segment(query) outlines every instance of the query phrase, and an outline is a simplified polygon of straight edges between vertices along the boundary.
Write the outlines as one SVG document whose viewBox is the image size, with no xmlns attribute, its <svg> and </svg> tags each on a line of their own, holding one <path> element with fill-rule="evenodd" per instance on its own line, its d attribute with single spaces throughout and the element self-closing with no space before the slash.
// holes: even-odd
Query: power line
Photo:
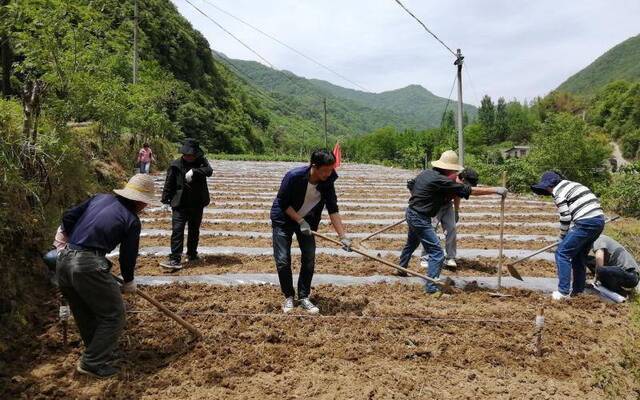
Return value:
<svg viewBox="0 0 640 400">
<path fill-rule="evenodd" d="M 337 76 L 349 83 L 365 91 L 370 92 L 370 90 L 364 87 L 343 75 L 324 64 L 307 55 L 284 42 L 249 23 L 229 12 L 225 10 L 208 0 L 202 0 L 206 3 L 215 8 L 219 11 L 235 19 L 245 25 L 265 36 L 290 50 Z"/>
<path fill-rule="evenodd" d="M 451 98 L 457 79 L 457 74 L 454 78 L 450 92 L 442 116 L 440 127 L 442 130 L 442 126 L 444 122 L 445 117 L 447 112 L 448 106 L 451 100 Z"/>
<path fill-rule="evenodd" d="M 403 4 L 402 4 L 400 0 L 395 0 L 396 3 L 402 8 L 412 17 L 430 34 L 439 42 L 453 55 L 457 58 L 459 56 L 448 46 L 436 35 L 417 17 Z"/>
</svg>

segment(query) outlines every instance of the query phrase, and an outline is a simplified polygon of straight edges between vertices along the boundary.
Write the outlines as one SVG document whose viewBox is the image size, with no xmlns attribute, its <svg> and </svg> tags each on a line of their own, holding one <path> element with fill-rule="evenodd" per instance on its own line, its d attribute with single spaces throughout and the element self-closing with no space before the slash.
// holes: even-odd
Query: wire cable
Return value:
<svg viewBox="0 0 640 400">
<path fill-rule="evenodd" d="M 402 8 L 412 17 L 431 35 L 439 42 L 453 55 L 457 58 L 459 56 L 448 46 L 436 35 L 417 17 L 399 0 L 395 0 L 396 3 Z"/>
<path fill-rule="evenodd" d="M 271 35 L 265 32 L 259 28 L 249 23 L 229 12 L 225 10 L 208 0 L 202 0 L 206 3 L 223 13 L 238 21 L 288 49 L 328 71 L 349 83 L 365 91 L 370 92 L 370 90 L 355 82 L 347 77 L 324 64 L 307 55 L 286 43 Z"/>
<path fill-rule="evenodd" d="M 442 116 L 440 127 L 441 130 L 442 128 L 449 104 L 450 104 L 452 94 L 455 87 L 455 84 L 457 80 L 457 73 L 454 77 L 453 83 L 444 109 Z"/>
</svg>

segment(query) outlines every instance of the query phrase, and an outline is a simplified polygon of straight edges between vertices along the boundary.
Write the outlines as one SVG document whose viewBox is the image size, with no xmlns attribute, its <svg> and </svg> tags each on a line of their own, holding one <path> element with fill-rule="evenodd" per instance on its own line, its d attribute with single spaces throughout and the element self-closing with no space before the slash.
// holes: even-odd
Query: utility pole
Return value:
<svg viewBox="0 0 640 400">
<path fill-rule="evenodd" d="M 327 109 L 326 96 L 323 100 L 324 110 L 324 127 L 325 145 L 325 149 L 328 148 L 328 139 L 327 134 L 328 136 L 327 129 Z"/>
<path fill-rule="evenodd" d="M 457 128 L 458 132 L 458 149 L 459 159 L 460 165 L 464 165 L 464 148 L 463 125 L 463 110 L 462 87 L 462 73 L 463 57 L 460 49 L 457 49 L 457 57 L 454 63 L 457 67 L 458 98 Z"/>
<path fill-rule="evenodd" d="M 133 84 L 137 84 L 138 62 L 138 0 L 134 0 L 134 20 L 133 43 Z"/>
</svg>

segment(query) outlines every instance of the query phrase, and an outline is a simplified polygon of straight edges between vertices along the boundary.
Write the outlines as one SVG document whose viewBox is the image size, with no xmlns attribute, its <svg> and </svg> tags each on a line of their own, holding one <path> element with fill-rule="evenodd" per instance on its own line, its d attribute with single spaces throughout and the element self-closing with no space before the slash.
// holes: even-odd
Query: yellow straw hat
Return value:
<svg viewBox="0 0 640 400">
<path fill-rule="evenodd" d="M 123 189 L 115 189 L 114 192 L 119 195 L 130 200 L 146 203 L 148 205 L 155 205 L 159 204 L 154 197 L 155 190 L 153 178 L 147 174 L 135 174 L 128 182 Z"/>
<path fill-rule="evenodd" d="M 464 169 L 464 168 L 459 162 L 458 156 L 456 152 L 452 150 L 446 150 L 441 156 L 439 160 L 432 162 L 433 167 L 445 170 L 460 171 Z"/>
</svg>

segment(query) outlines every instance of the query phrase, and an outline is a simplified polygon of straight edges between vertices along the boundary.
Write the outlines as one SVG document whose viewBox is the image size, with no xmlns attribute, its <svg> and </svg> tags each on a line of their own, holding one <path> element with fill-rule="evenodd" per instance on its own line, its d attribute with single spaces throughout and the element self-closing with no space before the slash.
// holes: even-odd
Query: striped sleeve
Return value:
<svg viewBox="0 0 640 400">
<path fill-rule="evenodd" d="M 560 215 L 561 233 L 561 237 L 565 236 L 570 227 L 571 223 L 581 219 L 592 218 L 603 214 L 602 208 L 598 199 L 590 189 L 580 183 L 564 180 L 557 185 L 553 192 L 554 200 Z"/>
<path fill-rule="evenodd" d="M 554 197 L 555 204 L 558 210 L 560 217 L 560 225 L 561 237 L 565 236 L 570 227 L 572 217 L 571 213 L 566 196 L 566 191 L 565 189 L 567 186 L 564 181 L 558 185 L 557 189 L 557 193 Z"/>
</svg>

